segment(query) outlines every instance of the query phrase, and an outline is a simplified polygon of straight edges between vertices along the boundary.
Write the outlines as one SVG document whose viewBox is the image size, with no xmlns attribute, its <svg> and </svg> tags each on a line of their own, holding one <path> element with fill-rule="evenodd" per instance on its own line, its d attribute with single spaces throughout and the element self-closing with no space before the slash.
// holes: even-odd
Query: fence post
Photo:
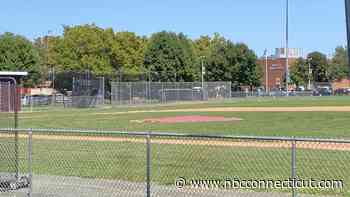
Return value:
<svg viewBox="0 0 350 197">
<path fill-rule="evenodd" d="M 133 83 L 129 82 L 129 104 L 132 105 L 132 97 L 133 99 L 132 94 L 132 90 L 133 92 L 132 88 L 132 84 Z"/>
<path fill-rule="evenodd" d="M 161 104 L 165 103 L 164 102 L 164 86 L 162 82 L 161 84 Z"/>
<path fill-rule="evenodd" d="M 13 107 L 15 123 L 14 126 L 16 130 L 18 127 L 18 106 L 19 108 L 17 101 L 17 85 L 18 84 L 14 83 L 12 88 L 13 92 L 11 91 L 9 91 L 9 94 L 10 98 L 8 102 L 11 104 L 11 98 L 12 96 L 13 103 Z M 19 132 L 17 129 L 15 132 L 15 148 L 16 166 L 16 178 L 18 181 L 19 177 L 19 140 Z M 9 83 L 9 88 L 11 85 L 9 81 Z"/>
<path fill-rule="evenodd" d="M 297 193 L 296 188 L 297 190 L 296 186 L 297 176 L 296 169 L 297 171 L 296 162 L 296 140 L 293 140 L 292 143 L 292 156 L 291 161 L 292 159 L 291 168 L 291 174 L 293 183 L 292 188 L 292 197 L 297 197 Z"/>
<path fill-rule="evenodd" d="M 146 138 L 147 154 L 146 168 L 146 178 L 147 186 L 146 190 L 147 197 L 151 197 L 151 134 L 149 131 Z"/>
<path fill-rule="evenodd" d="M 105 105 L 105 77 L 103 76 L 101 80 L 102 80 L 102 99 L 101 97 L 102 101 L 102 105 Z"/>
<path fill-rule="evenodd" d="M 28 188 L 29 192 L 28 190 L 28 197 L 32 197 L 32 189 L 33 191 L 32 184 L 33 175 L 32 168 L 32 156 L 33 152 L 32 147 L 32 139 L 33 139 L 32 137 L 33 133 L 31 129 L 30 129 L 28 133 L 28 172 L 29 170 L 28 181 L 29 186 Z"/>
</svg>

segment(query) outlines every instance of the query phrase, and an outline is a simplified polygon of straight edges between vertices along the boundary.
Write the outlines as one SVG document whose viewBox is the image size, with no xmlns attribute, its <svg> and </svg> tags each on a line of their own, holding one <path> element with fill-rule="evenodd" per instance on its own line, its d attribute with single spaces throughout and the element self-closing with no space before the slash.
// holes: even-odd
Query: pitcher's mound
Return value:
<svg viewBox="0 0 350 197">
<path fill-rule="evenodd" d="M 145 119 L 141 121 L 137 120 L 132 121 L 130 122 L 145 123 L 162 123 L 166 124 L 179 123 L 188 123 L 207 122 L 225 122 L 236 121 L 240 121 L 243 119 L 232 117 L 228 118 L 221 116 L 206 116 L 194 115 L 192 116 L 179 116 L 165 117 L 159 118 Z"/>
</svg>

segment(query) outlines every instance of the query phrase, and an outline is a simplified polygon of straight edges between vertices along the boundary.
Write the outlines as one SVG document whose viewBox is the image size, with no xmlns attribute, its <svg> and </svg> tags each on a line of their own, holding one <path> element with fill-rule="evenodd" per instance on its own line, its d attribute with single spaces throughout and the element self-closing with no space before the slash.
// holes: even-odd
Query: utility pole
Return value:
<svg viewBox="0 0 350 197">
<path fill-rule="evenodd" d="M 289 0 L 286 0 L 286 47 L 285 51 L 286 55 L 286 63 L 285 67 L 286 71 L 285 76 L 286 74 L 286 95 L 288 98 L 289 94 L 289 62 Z"/>
<path fill-rule="evenodd" d="M 202 97 L 203 101 L 205 100 L 205 96 L 204 85 L 204 77 L 205 73 L 204 60 L 202 60 L 206 57 L 204 56 L 202 56 L 200 57 L 201 61 L 201 75 L 202 91 Z"/>
<path fill-rule="evenodd" d="M 347 35 L 347 41 L 348 57 L 348 61 L 350 61 L 350 49 L 349 51 L 350 47 L 350 0 L 345 0 L 345 9 L 346 19 Z M 350 62 L 348 62 L 348 63 L 350 67 Z"/>
<path fill-rule="evenodd" d="M 204 89 L 204 77 L 205 71 L 203 59 L 206 57 L 202 56 L 201 57 L 201 75 L 202 89 Z"/>
<path fill-rule="evenodd" d="M 268 57 L 267 50 L 266 48 L 264 53 L 265 57 L 265 89 L 266 95 L 269 91 L 269 87 L 268 80 L 269 82 L 268 77 Z"/>
<path fill-rule="evenodd" d="M 50 40 L 52 31 L 50 29 L 47 33 L 46 40 L 46 65 L 48 69 L 51 66 L 51 71 L 53 71 L 53 65 L 52 65 L 49 64 L 50 56 L 49 58 L 50 51 L 49 46 L 50 48 Z M 56 77 L 52 76 L 52 80 L 51 78 L 53 85 L 53 90 L 54 88 L 54 78 Z M 53 75 L 54 75 L 54 72 L 50 73 Z"/>
<path fill-rule="evenodd" d="M 308 58 L 308 90 L 311 90 L 311 76 L 312 72 L 311 67 L 311 62 L 312 58 Z"/>
<path fill-rule="evenodd" d="M 46 58 L 47 68 L 49 68 L 50 66 L 51 72 L 51 76 L 52 74 L 51 78 L 53 93 L 53 99 L 54 103 L 56 102 L 56 98 L 55 83 L 55 70 L 54 65 L 50 65 L 50 56 L 49 58 L 50 52 L 50 40 L 52 31 L 50 30 L 49 29 L 46 39 Z"/>
<path fill-rule="evenodd" d="M 52 84 L 54 91 L 55 89 L 55 69 L 56 68 L 52 67 Z"/>
</svg>

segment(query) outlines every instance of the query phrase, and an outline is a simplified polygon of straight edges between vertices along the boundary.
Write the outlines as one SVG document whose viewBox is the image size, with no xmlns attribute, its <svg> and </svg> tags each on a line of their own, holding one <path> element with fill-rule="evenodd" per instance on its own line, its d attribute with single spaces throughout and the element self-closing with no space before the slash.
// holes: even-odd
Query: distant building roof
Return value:
<svg viewBox="0 0 350 197">
<path fill-rule="evenodd" d="M 271 54 L 268 57 L 270 59 L 281 59 L 286 58 L 286 48 L 276 48 L 274 52 L 275 53 L 268 53 L 268 54 Z M 295 59 L 304 57 L 303 56 L 303 49 L 297 48 L 289 48 L 288 51 L 288 57 L 291 59 Z M 267 53 L 266 53 L 260 57 L 264 59 L 267 57 L 265 56 Z"/>
<path fill-rule="evenodd" d="M 288 51 L 288 57 L 291 58 L 299 58 L 303 56 L 303 54 L 302 49 L 298 48 L 289 48 Z M 286 48 L 276 48 L 275 51 L 275 58 L 286 58 Z"/>
<path fill-rule="evenodd" d="M 0 71 L 0 76 L 27 76 L 28 74 L 28 72 L 21 72 L 7 71 Z"/>
</svg>

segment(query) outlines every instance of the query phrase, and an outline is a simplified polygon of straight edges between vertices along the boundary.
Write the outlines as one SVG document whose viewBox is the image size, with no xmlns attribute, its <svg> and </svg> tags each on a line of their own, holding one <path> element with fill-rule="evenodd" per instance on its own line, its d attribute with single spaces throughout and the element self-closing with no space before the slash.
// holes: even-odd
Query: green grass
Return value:
<svg viewBox="0 0 350 197">
<path fill-rule="evenodd" d="M 129 107 L 109 107 L 101 109 L 64 109 L 60 107 L 34 108 L 34 113 L 26 112 L 20 114 L 20 127 L 31 128 L 76 128 L 139 131 L 153 131 L 204 134 L 278 136 L 316 137 L 325 138 L 350 138 L 350 112 L 152 112 L 113 114 L 108 113 L 149 110 L 182 109 L 216 107 L 296 107 L 319 106 L 350 106 L 350 97 L 316 97 L 302 98 L 284 98 L 240 99 L 222 102 L 196 103 L 190 103 Z M 234 148 L 211 146 L 179 145 L 161 145 L 153 144 L 152 149 L 152 179 L 155 183 L 165 185 L 173 185 L 174 180 L 178 177 L 184 177 L 188 179 L 202 178 L 215 179 L 228 178 L 255 179 L 285 179 L 290 177 L 290 150 L 282 148 Z M 34 170 L 35 174 L 111 179 L 139 182 L 145 182 L 146 154 L 145 144 L 101 142 L 42 140 L 34 140 Z M 298 176 L 305 179 L 311 178 L 318 179 L 339 179 L 344 180 L 346 184 L 350 182 L 350 151 L 334 151 L 297 149 L 297 168 Z M 228 117 L 237 117 L 244 120 L 238 122 L 212 123 L 151 124 L 130 122 L 134 120 L 178 115 L 218 115 Z M 322 195 L 336 195 L 350 197 L 350 191 L 348 187 L 342 191 L 302 190 L 303 193 Z M 0 113 L 0 127 L 10 127 L 13 123 L 13 118 L 11 114 Z M 0 169 L 6 170 L 6 162 L 0 162 Z"/>
<path fill-rule="evenodd" d="M 232 178 L 266 180 L 285 180 L 290 178 L 291 170 L 290 164 L 291 154 L 290 148 L 254 148 L 224 147 L 208 145 L 178 145 L 152 144 L 152 182 L 162 185 L 173 185 L 176 178 L 183 177 L 187 179 L 221 179 Z M 49 140 L 34 140 L 33 171 L 37 175 L 73 176 L 77 177 L 119 180 L 137 182 L 144 182 L 146 178 L 146 145 L 141 143 L 121 142 L 100 142 Z M 350 182 L 350 166 L 346 164 L 350 163 L 350 151 L 329 151 L 298 149 L 297 160 L 297 168 L 298 176 L 306 180 L 312 178 L 316 180 L 329 179 L 343 180 L 345 184 Z M 350 196 L 350 190 L 348 186 L 343 191 L 337 190 L 327 190 L 305 189 L 299 192 L 310 194 L 327 195 Z M 282 190 L 273 190 L 278 193 Z M 286 189 L 282 192 L 291 192 Z"/>
<path fill-rule="evenodd" d="M 254 97 L 250 98 L 234 98 L 230 100 L 220 101 L 198 102 L 184 102 L 165 104 L 157 104 L 147 105 L 131 106 L 125 105 L 117 106 L 109 111 L 113 111 L 118 110 L 118 111 L 141 110 L 151 110 L 174 109 L 199 108 L 216 107 L 299 107 L 322 106 L 350 106 L 350 96 L 338 96 L 336 97 L 288 97 L 290 98 L 282 97 L 264 97 L 258 98 Z M 65 110 L 63 106 L 49 107 L 24 107 L 23 110 L 28 111 L 34 110 L 35 111 L 60 111 Z"/>
<path fill-rule="evenodd" d="M 129 131 L 148 131 L 171 132 L 202 134 L 246 135 L 271 136 L 323 137 L 326 138 L 350 138 L 350 112 L 151 112 L 118 114 L 118 112 L 159 110 L 174 109 L 206 108 L 215 107 L 266 107 L 270 106 L 274 107 L 319 106 L 350 106 L 350 97 L 293 97 L 289 98 L 269 98 L 239 99 L 221 102 L 195 103 L 188 103 L 165 105 L 138 106 L 134 107 L 127 106 L 119 107 L 109 107 L 94 109 L 66 109 L 59 107 L 34 108 L 34 112 L 25 112 L 20 114 L 20 127 L 25 128 L 68 128 L 103 129 Z M 167 124 L 134 123 L 133 120 L 142 120 L 146 118 L 154 118 L 168 116 L 178 116 L 181 115 L 206 115 L 232 117 L 236 117 L 244 120 L 237 122 L 233 122 L 189 123 Z M 5 113 L 0 113 L 0 127 L 12 127 L 14 123 L 13 118 L 13 114 Z"/>
<path fill-rule="evenodd" d="M 271 136 L 292 136 L 307 137 L 350 138 L 350 113 L 346 112 L 177 112 L 122 114 L 97 114 L 108 110 L 66 110 L 64 111 L 31 113 L 20 115 L 20 127 L 31 128 L 75 128 L 98 129 L 106 129 L 128 131 L 148 131 L 171 132 L 202 134 L 246 135 Z M 131 120 L 142 120 L 146 118 L 154 118 L 168 116 L 177 116 L 179 115 L 207 115 L 216 116 L 235 117 L 243 119 L 242 121 L 234 122 L 185 123 L 167 124 L 136 123 Z"/>
<path fill-rule="evenodd" d="M 322 106 L 350 106 L 350 97 L 344 96 L 345 97 L 340 96 L 336 97 L 288 97 L 290 98 L 282 97 L 275 97 L 277 98 L 269 97 L 264 97 L 258 98 L 254 97 L 250 98 L 234 98 L 230 100 L 222 101 L 214 101 L 198 103 L 184 102 L 182 103 L 153 106 L 148 106 L 134 107 L 132 108 L 139 109 L 171 109 L 192 108 L 215 107 L 299 107 Z M 129 107 L 120 107 L 123 108 L 131 108 Z"/>
</svg>

